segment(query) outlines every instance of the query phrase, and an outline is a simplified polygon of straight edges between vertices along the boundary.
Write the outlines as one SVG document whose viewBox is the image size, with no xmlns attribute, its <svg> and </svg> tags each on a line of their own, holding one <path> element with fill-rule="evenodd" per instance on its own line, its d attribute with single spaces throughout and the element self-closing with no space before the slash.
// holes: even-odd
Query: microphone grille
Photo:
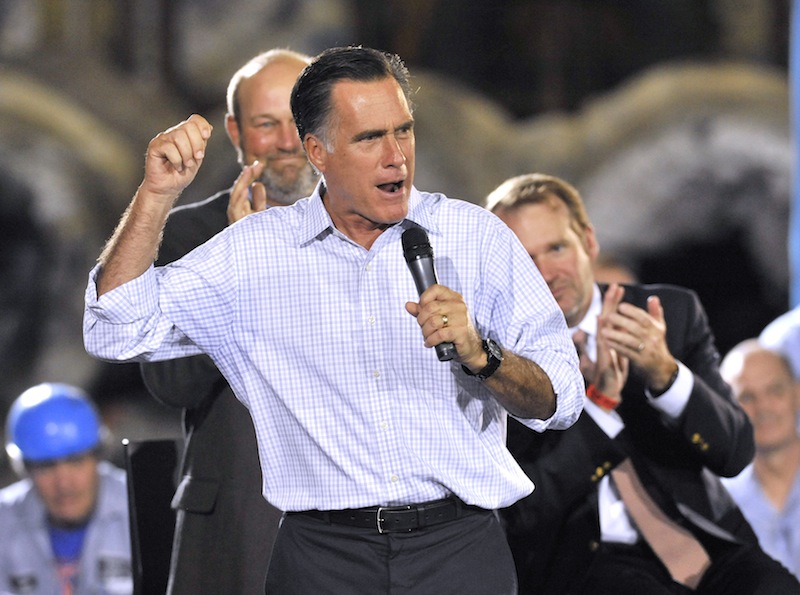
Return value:
<svg viewBox="0 0 800 595">
<path fill-rule="evenodd" d="M 404 255 L 407 262 L 424 257 L 432 257 L 433 253 L 428 238 L 427 233 L 421 227 L 413 226 L 402 233 L 402 243 Z"/>
</svg>

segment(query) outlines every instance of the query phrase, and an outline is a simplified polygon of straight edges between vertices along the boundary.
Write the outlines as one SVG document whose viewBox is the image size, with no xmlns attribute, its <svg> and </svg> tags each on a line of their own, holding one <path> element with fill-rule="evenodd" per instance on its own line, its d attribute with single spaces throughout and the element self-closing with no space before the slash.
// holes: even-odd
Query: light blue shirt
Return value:
<svg viewBox="0 0 800 595">
<path fill-rule="evenodd" d="M 439 362 L 434 350 L 424 347 L 421 329 L 404 305 L 419 298 L 402 253 L 401 236 L 409 221 L 388 228 L 367 251 L 334 228 L 317 190 L 312 196 L 291 206 L 268 209 L 232 225 L 182 259 L 162 268 L 152 268 L 136 279 L 96 299 L 96 268 L 87 287 L 84 338 L 89 353 L 108 360 L 159 360 L 207 352 L 252 414 L 257 435 L 265 498 L 281 510 L 338 509 L 428 501 L 454 493 L 468 503 L 490 509 L 507 506 L 530 493 L 533 486 L 505 447 L 506 413 L 480 381 L 466 375 L 456 362 Z M 549 420 L 524 420 L 532 429 L 565 428 L 575 422 L 582 408 L 583 385 L 576 354 L 562 314 L 543 279 L 514 234 L 492 214 L 474 204 L 411 190 L 408 219 L 427 230 L 435 255 L 439 282 L 463 295 L 479 333 L 538 363 L 550 377 L 557 396 L 557 411 Z"/>
<path fill-rule="evenodd" d="M 754 471 L 753 464 L 749 464 L 740 474 L 733 478 L 721 478 L 722 483 L 728 490 L 756 534 L 763 550 L 769 555 L 780 562 L 800 580 L 800 473 L 796 476 L 783 510 L 779 510 L 768 500 Z"/>
</svg>

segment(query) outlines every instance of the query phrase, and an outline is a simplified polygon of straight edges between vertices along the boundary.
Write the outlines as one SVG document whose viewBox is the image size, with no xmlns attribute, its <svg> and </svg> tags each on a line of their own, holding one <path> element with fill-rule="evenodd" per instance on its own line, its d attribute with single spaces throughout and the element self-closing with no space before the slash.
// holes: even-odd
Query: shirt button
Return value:
<svg viewBox="0 0 800 595">
<path fill-rule="evenodd" d="M 376 320 L 375 316 L 369 316 L 368 319 L 367 319 L 370 325 L 374 325 L 376 321 Z"/>
<path fill-rule="evenodd" d="M 387 422 L 384 421 L 380 423 L 380 428 L 383 430 L 387 430 L 389 426 Z"/>
<path fill-rule="evenodd" d="M 379 378 L 381 375 L 380 371 L 376 370 L 374 370 L 373 373 L 373 377 L 375 378 Z"/>
<path fill-rule="evenodd" d="M 396 475 L 392 475 L 391 477 L 391 481 L 395 483 L 399 481 L 399 477 Z"/>
</svg>

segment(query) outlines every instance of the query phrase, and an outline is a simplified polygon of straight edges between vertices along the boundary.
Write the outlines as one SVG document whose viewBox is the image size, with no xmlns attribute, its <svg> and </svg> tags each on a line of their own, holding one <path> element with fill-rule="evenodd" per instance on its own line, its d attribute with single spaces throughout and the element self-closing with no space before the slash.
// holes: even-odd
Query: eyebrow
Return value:
<svg viewBox="0 0 800 595">
<path fill-rule="evenodd" d="M 385 136 L 389 131 L 386 129 L 373 129 L 360 132 L 353 136 L 353 142 L 357 142 L 373 136 Z M 413 129 L 415 122 L 412 118 L 393 129 L 393 133 L 404 129 Z"/>
<path fill-rule="evenodd" d="M 273 114 L 269 113 L 260 113 L 252 115 L 247 120 L 251 122 L 270 121 L 280 121 L 279 117 Z"/>
</svg>

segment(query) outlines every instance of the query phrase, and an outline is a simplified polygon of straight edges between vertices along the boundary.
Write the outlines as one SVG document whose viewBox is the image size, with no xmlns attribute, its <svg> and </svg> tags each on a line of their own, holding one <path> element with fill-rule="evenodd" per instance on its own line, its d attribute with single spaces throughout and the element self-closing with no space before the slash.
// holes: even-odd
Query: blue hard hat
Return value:
<svg viewBox="0 0 800 595">
<path fill-rule="evenodd" d="M 98 414 L 86 393 L 73 386 L 57 383 L 44 383 L 27 389 L 15 400 L 10 409 L 7 420 L 6 433 L 7 438 L 6 449 L 12 461 L 37 463 L 66 458 L 95 448 L 100 444 L 101 430 Z"/>
</svg>

